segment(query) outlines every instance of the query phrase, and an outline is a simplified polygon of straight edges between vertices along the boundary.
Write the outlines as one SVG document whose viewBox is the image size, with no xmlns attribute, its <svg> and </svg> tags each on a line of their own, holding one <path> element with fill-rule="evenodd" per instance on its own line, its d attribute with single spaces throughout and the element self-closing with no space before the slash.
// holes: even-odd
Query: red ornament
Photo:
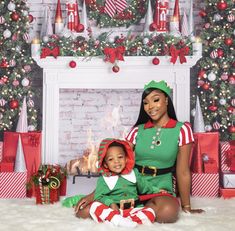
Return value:
<svg viewBox="0 0 235 231">
<path fill-rule="evenodd" d="M 206 71 L 202 69 L 201 69 L 198 74 L 198 78 L 200 79 L 205 77 L 204 76 L 206 73 Z"/>
<path fill-rule="evenodd" d="M 227 109 L 228 112 L 230 113 L 234 113 L 235 112 L 235 108 L 231 106 L 230 105 Z"/>
<path fill-rule="evenodd" d="M 227 7 L 227 3 L 226 2 L 222 0 L 223 1 L 218 2 L 217 4 L 217 8 L 220 10 L 225 10 Z"/>
<path fill-rule="evenodd" d="M 115 65 L 112 67 L 112 71 L 115 73 L 119 72 L 120 69 L 119 66 Z"/>
<path fill-rule="evenodd" d="M 224 42 L 227 46 L 231 46 L 233 43 L 233 39 L 231 38 L 226 38 L 224 41 Z"/>
<path fill-rule="evenodd" d="M 71 68 L 75 68 L 77 64 L 76 63 L 75 61 L 71 61 L 70 60 L 69 65 Z"/>
<path fill-rule="evenodd" d="M 1 80 L 5 83 L 9 82 L 8 81 L 8 77 L 4 75 L 4 76 L 1 77 Z"/>
<path fill-rule="evenodd" d="M 213 105 L 212 105 L 208 107 L 209 110 L 213 112 L 217 110 L 217 106 Z"/>
<path fill-rule="evenodd" d="M 19 17 L 19 16 L 20 15 L 15 12 L 14 11 L 11 15 L 11 19 L 16 22 L 17 20 L 18 22 Z"/>
<path fill-rule="evenodd" d="M 79 24 L 77 27 L 77 32 L 81 33 L 82 32 L 84 31 L 84 25 L 83 24 Z"/>
<path fill-rule="evenodd" d="M 228 82 L 233 85 L 234 83 L 235 85 L 235 76 L 234 75 L 230 75 L 228 78 Z"/>
<path fill-rule="evenodd" d="M 30 13 L 28 16 L 29 23 L 32 23 L 34 19 L 34 18 Z"/>
<path fill-rule="evenodd" d="M 203 10 L 202 9 L 199 13 L 199 16 L 204 17 L 208 14 Z"/>
<path fill-rule="evenodd" d="M 219 48 L 218 47 L 217 52 L 219 58 L 223 57 L 224 53 L 225 52 L 221 49 Z"/>
<path fill-rule="evenodd" d="M 5 68 L 9 67 L 9 65 L 6 59 L 4 58 L 3 58 L 0 64 L 0 67 Z"/>
<path fill-rule="evenodd" d="M 17 100 L 11 100 L 9 103 L 9 105 L 11 109 L 15 109 L 18 108 L 19 104 Z"/>
<path fill-rule="evenodd" d="M 157 65 L 161 62 L 160 61 L 159 58 L 155 57 L 154 59 L 153 57 L 152 64 Z"/>
<path fill-rule="evenodd" d="M 204 90 L 208 90 L 210 86 L 209 85 L 208 83 L 204 83 L 202 86 L 202 87 Z"/>
<path fill-rule="evenodd" d="M 235 126 L 229 126 L 228 129 L 229 132 L 231 133 L 235 133 Z"/>
</svg>

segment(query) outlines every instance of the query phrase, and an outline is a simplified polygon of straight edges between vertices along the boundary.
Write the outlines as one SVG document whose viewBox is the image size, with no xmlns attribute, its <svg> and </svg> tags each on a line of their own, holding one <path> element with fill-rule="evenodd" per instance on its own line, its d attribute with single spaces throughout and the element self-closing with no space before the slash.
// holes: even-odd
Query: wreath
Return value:
<svg viewBox="0 0 235 231">
<path fill-rule="evenodd" d="M 127 0 L 127 7 L 122 12 L 118 13 L 116 12 L 114 16 L 110 17 L 105 11 L 105 0 L 86 0 L 87 10 L 89 19 L 94 20 L 96 20 L 97 24 L 98 25 L 102 28 L 109 27 L 121 27 L 123 26 L 128 27 L 133 24 L 138 24 L 143 17 L 145 16 L 147 9 L 147 0 Z"/>
</svg>

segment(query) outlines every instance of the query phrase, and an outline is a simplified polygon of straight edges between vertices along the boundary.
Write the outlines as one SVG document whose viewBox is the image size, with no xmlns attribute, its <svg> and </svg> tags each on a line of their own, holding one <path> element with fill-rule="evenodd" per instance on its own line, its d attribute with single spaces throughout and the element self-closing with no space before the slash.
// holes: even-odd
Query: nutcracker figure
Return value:
<svg viewBox="0 0 235 231">
<path fill-rule="evenodd" d="M 156 26 L 156 30 L 159 32 L 167 32 L 166 21 L 167 23 L 167 16 L 169 5 L 168 0 L 156 0 L 155 10 L 154 17 L 154 23 Z"/>
</svg>

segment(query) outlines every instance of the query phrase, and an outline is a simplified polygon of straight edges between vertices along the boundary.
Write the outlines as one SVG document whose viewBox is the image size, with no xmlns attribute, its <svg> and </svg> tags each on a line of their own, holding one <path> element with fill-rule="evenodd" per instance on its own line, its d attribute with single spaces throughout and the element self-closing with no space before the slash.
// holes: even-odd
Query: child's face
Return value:
<svg viewBox="0 0 235 231">
<path fill-rule="evenodd" d="M 104 161 L 104 167 L 108 168 L 111 172 L 118 174 L 122 172 L 122 171 L 125 167 L 126 163 L 126 156 L 124 151 L 123 148 L 119 147 L 111 147 L 109 148 L 108 148 Z"/>
</svg>

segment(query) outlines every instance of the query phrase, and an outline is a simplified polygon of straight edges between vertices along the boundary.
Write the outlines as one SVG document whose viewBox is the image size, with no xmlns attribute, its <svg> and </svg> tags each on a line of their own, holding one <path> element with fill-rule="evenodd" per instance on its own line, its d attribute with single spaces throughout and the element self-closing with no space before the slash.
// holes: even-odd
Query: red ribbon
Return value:
<svg viewBox="0 0 235 231">
<path fill-rule="evenodd" d="M 169 61 L 173 63 L 174 64 L 175 64 L 178 57 L 179 57 L 180 63 L 183 64 L 181 63 L 186 63 L 187 61 L 185 55 L 188 55 L 189 53 L 189 47 L 186 46 L 186 47 L 181 48 L 177 50 L 175 46 L 173 45 L 171 45 L 170 50 L 171 60 Z"/>
<path fill-rule="evenodd" d="M 40 59 L 41 58 L 46 58 L 48 56 L 54 56 L 54 58 L 58 58 L 56 57 L 60 55 L 60 48 L 57 46 L 52 49 L 48 48 L 49 47 L 42 48 L 41 53 Z"/>
<path fill-rule="evenodd" d="M 123 56 L 125 52 L 125 48 L 124 46 L 120 46 L 116 48 L 110 48 L 108 47 L 104 48 L 104 53 L 106 56 L 106 61 L 108 61 L 112 63 L 114 63 L 116 59 L 117 60 L 124 61 L 124 60 Z"/>
</svg>

